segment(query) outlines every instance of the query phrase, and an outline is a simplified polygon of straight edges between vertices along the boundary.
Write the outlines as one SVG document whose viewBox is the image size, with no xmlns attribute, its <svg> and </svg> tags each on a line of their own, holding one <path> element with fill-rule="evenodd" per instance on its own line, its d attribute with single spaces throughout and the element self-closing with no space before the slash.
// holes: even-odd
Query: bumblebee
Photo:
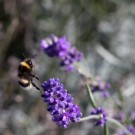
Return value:
<svg viewBox="0 0 135 135">
<path fill-rule="evenodd" d="M 36 75 L 32 74 L 33 67 L 34 67 L 32 62 L 31 59 L 26 58 L 26 59 L 21 62 L 18 68 L 18 76 L 20 80 L 19 81 L 20 86 L 24 87 L 25 88 L 31 85 L 32 84 L 37 90 L 41 90 L 34 84 L 33 79 L 33 78 L 37 79 L 39 82 L 39 79 Z"/>
</svg>

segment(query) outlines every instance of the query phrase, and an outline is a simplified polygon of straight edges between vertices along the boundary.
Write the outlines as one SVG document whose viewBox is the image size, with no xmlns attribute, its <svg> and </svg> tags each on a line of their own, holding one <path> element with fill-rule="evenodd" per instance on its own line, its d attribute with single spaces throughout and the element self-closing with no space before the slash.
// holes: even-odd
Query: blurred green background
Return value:
<svg viewBox="0 0 135 135">
<path fill-rule="evenodd" d="M 135 97 L 135 23 L 135 0 L 86 0 L 40 0 L 0 0 L 0 134 L 3 135 L 72 135 L 76 134 L 81 135 L 103 135 L 103 129 L 99 127 L 93 128 L 93 124 L 89 121 L 72 125 L 67 129 L 58 128 L 51 120 L 50 114 L 46 111 L 46 106 L 40 97 L 40 93 L 33 88 L 26 90 L 22 89 L 18 84 L 17 70 L 20 62 L 24 59 L 24 55 L 31 58 L 36 54 L 38 55 L 32 60 L 35 65 L 34 73 L 38 75 L 42 82 L 52 77 L 59 77 L 65 86 L 75 99 L 75 102 L 80 106 L 84 116 L 89 115 L 91 108 L 88 103 L 87 96 L 84 89 L 82 89 L 82 84 L 81 77 L 77 72 L 73 73 L 66 73 L 59 68 L 59 60 L 49 58 L 41 51 L 39 41 L 53 33 L 59 37 L 65 35 L 71 43 L 84 53 L 85 59 L 83 66 L 83 72 L 87 73 L 90 72 L 95 76 L 99 76 L 104 80 L 108 81 L 113 85 L 109 92 L 111 93 L 112 99 L 119 103 L 123 102 L 119 97 L 119 93 L 122 93 L 125 100 L 125 109 L 127 113 L 133 112 L 135 109 L 134 101 Z M 113 109 L 114 104 L 111 99 L 106 100 L 99 96 L 101 94 L 96 94 L 98 106 L 105 106 L 110 116 L 113 116 L 115 112 Z M 110 133 L 112 135 L 117 134 L 116 127 L 111 124 Z M 41 83 L 36 82 L 38 86 Z"/>
</svg>

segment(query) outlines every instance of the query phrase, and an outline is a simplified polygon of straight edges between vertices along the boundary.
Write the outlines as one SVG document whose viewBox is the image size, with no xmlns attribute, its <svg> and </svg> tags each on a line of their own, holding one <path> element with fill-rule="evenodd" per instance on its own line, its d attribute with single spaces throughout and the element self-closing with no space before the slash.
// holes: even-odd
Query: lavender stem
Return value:
<svg viewBox="0 0 135 135">
<path fill-rule="evenodd" d="M 124 132 L 128 135 L 133 135 L 133 134 L 129 132 L 125 126 L 124 126 L 118 121 L 112 118 L 108 117 L 107 116 L 107 121 L 115 124 L 124 130 Z M 101 116 L 99 115 L 93 115 L 85 117 L 84 117 L 79 120 L 78 122 L 82 122 L 88 120 L 96 119 L 100 119 Z"/>
</svg>

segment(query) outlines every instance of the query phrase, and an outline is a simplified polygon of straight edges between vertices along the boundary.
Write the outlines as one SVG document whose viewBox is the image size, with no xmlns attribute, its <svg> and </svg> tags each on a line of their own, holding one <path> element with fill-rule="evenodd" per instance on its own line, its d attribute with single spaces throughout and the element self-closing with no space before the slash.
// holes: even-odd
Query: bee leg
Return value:
<svg viewBox="0 0 135 135">
<path fill-rule="evenodd" d="M 40 81 L 38 77 L 35 75 L 31 74 L 31 77 L 33 77 L 39 81 Z"/>
<path fill-rule="evenodd" d="M 35 85 L 33 81 L 31 81 L 31 83 L 33 86 L 34 87 L 38 90 L 40 90 L 40 88 L 39 88 Z"/>
</svg>

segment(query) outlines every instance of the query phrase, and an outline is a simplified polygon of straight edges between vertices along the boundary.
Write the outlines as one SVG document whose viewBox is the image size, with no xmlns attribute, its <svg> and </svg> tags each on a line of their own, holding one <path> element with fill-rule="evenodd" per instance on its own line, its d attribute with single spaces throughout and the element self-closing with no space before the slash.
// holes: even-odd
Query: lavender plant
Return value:
<svg viewBox="0 0 135 135">
<path fill-rule="evenodd" d="M 101 80 L 101 78 L 97 77 L 93 80 L 91 78 L 89 82 L 92 92 L 92 93 L 99 92 L 103 95 L 102 96 L 106 98 L 110 96 L 109 91 L 107 90 L 109 90 L 111 86 L 110 83 L 104 82 L 106 81 Z"/>
<path fill-rule="evenodd" d="M 105 124 L 107 120 L 107 115 L 104 109 L 100 108 L 95 108 L 97 109 L 93 109 L 90 114 L 93 115 L 99 115 L 101 118 L 97 120 L 94 121 L 96 121 L 95 126 L 99 126 L 99 125 L 103 127 Z"/>
<path fill-rule="evenodd" d="M 42 94 L 43 100 L 45 103 L 46 101 L 48 106 L 47 109 L 50 113 L 52 116 L 52 120 L 57 123 L 58 126 L 64 126 L 62 127 L 67 128 L 69 124 L 69 122 L 74 122 L 72 123 L 78 122 L 80 118 L 82 115 L 80 111 L 80 109 L 77 105 L 73 103 L 73 97 L 68 93 L 66 89 L 64 89 L 64 85 L 62 84 L 58 78 L 53 78 L 46 81 L 42 84 L 42 85 L 44 92 L 44 94 Z"/>
<path fill-rule="evenodd" d="M 74 63 L 79 62 L 83 57 L 83 53 L 79 52 L 75 47 L 71 47 L 71 45 L 69 41 L 68 42 L 65 36 L 59 38 L 56 36 L 52 34 L 53 35 L 49 35 L 51 36 L 46 38 L 41 41 L 41 46 L 45 53 L 46 54 L 50 57 L 56 57 L 60 59 L 60 66 L 63 67 L 64 67 L 65 71 L 74 71 L 75 69 Z"/>
<path fill-rule="evenodd" d="M 84 75 L 83 76 L 84 78 L 85 76 L 85 84 L 89 102 L 92 108 L 93 108 L 87 117 L 84 117 L 80 110 L 79 106 L 78 105 L 74 103 L 74 99 L 73 98 L 64 87 L 65 86 L 61 83 L 59 78 L 52 78 L 46 81 L 42 84 L 43 92 L 44 93 L 40 95 L 43 99 L 43 101 L 47 103 L 47 111 L 51 114 L 52 118 L 52 121 L 56 122 L 57 125 L 66 128 L 70 125 L 70 123 L 82 122 L 87 120 L 91 121 L 95 123 L 95 126 L 99 126 L 104 127 L 104 133 L 105 135 L 109 135 L 109 127 L 108 129 L 109 124 L 107 123 L 112 123 L 117 125 L 118 126 L 120 130 L 118 132 L 119 135 L 134 135 L 135 133 L 135 128 L 132 124 L 131 122 L 124 125 L 121 123 L 121 119 L 119 119 L 116 117 L 108 116 L 110 115 L 105 112 L 107 112 L 107 108 L 103 109 L 103 107 L 102 106 L 98 106 L 94 97 L 94 93 L 100 91 L 105 98 L 110 96 L 108 89 L 110 88 L 110 84 L 108 83 L 90 76 L 89 77 Z M 42 40 L 41 40 L 40 44 L 42 49 L 47 56 L 52 57 L 50 58 L 57 57 L 60 61 L 60 66 L 65 68 L 64 69 L 64 70 L 70 72 L 77 71 L 82 75 L 82 74 L 78 68 L 77 63 L 81 61 L 83 58 L 83 53 L 79 51 L 74 47 L 72 47 L 70 42 L 69 42 L 65 36 L 59 38 L 53 34 L 46 38 Z M 132 113 L 132 117 L 134 120 L 134 116 Z"/>
</svg>

